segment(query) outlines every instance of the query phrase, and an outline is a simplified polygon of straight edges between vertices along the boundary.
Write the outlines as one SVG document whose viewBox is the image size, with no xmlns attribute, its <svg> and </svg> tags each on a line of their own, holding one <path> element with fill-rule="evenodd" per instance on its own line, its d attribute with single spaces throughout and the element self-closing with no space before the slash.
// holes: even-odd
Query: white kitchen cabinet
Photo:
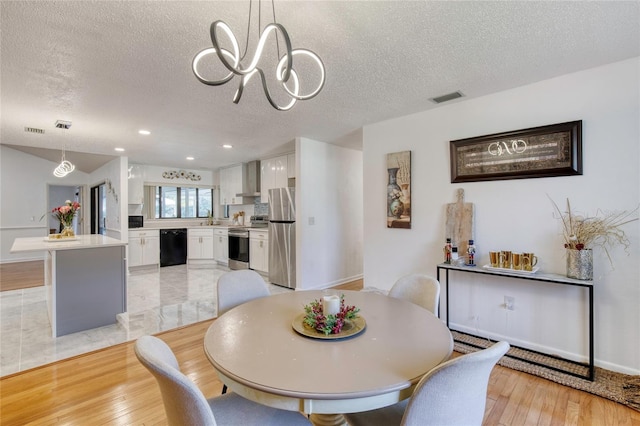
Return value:
<svg viewBox="0 0 640 426">
<path fill-rule="evenodd" d="M 244 200 L 243 197 L 238 197 L 235 195 L 244 192 L 244 181 L 246 165 L 244 163 L 231 167 L 220 169 L 220 204 L 227 205 L 238 205 L 243 204 Z"/>
<path fill-rule="evenodd" d="M 128 174 L 128 204 L 134 204 L 139 205 L 144 203 L 144 185 L 142 173 L 142 167 L 138 165 L 131 165 Z"/>
<path fill-rule="evenodd" d="M 275 171 L 275 167 L 272 163 L 272 159 L 262 159 L 261 162 L 261 203 L 268 203 L 268 190 L 273 188 L 274 176 Z"/>
<path fill-rule="evenodd" d="M 295 157 L 295 153 L 292 153 L 287 155 L 287 177 L 290 178 L 295 178 L 296 176 L 296 168 Z"/>
<path fill-rule="evenodd" d="M 287 169 L 288 165 L 288 159 L 286 155 L 285 156 L 277 157 L 275 159 L 275 174 L 274 181 L 275 179 L 274 188 L 282 188 L 288 186 L 288 173 Z"/>
<path fill-rule="evenodd" d="M 269 259 L 268 242 L 268 230 L 249 230 L 250 237 L 249 244 L 250 268 L 259 272 L 267 274 L 268 272 Z"/>
<path fill-rule="evenodd" d="M 210 228 L 206 229 L 188 229 L 187 248 L 187 254 L 188 260 L 214 260 L 214 230 Z"/>
<path fill-rule="evenodd" d="M 228 228 L 214 228 L 213 231 L 214 234 L 213 239 L 213 256 L 215 260 L 219 263 L 226 265 L 228 264 Z"/>
<path fill-rule="evenodd" d="M 128 247 L 128 266 L 133 267 L 153 265 L 159 265 L 160 261 L 160 251 L 159 230 L 129 230 Z"/>
<path fill-rule="evenodd" d="M 261 202 L 264 203 L 268 202 L 268 192 L 270 189 L 288 187 L 288 155 L 284 155 L 263 160 L 261 160 Z"/>
</svg>

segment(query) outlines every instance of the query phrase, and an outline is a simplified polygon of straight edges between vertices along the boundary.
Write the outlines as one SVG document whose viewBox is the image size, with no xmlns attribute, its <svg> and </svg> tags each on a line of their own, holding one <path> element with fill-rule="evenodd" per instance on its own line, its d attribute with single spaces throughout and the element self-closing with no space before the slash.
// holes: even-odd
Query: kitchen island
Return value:
<svg viewBox="0 0 640 426">
<path fill-rule="evenodd" d="M 77 235 L 74 239 L 51 240 L 46 237 L 16 238 L 10 251 L 12 253 L 34 252 L 45 251 L 45 285 L 47 289 L 47 302 L 53 337 L 60 336 L 116 323 L 118 314 L 126 311 L 126 242 L 102 235 Z"/>
</svg>

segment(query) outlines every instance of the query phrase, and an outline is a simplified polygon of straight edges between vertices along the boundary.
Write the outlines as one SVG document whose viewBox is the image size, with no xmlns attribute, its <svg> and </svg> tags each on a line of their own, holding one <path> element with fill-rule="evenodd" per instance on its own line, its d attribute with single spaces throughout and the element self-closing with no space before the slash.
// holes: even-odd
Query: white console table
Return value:
<svg viewBox="0 0 640 426">
<path fill-rule="evenodd" d="M 53 337 L 60 336 L 116 323 L 118 314 L 126 311 L 126 242 L 101 235 L 92 234 L 78 236 L 72 241 L 47 241 L 43 237 L 25 238 L 16 238 L 10 252 L 12 253 L 45 251 L 46 255 L 45 260 L 45 284 L 47 288 L 47 302 Z"/>
<path fill-rule="evenodd" d="M 588 293 L 589 326 L 588 335 L 589 357 L 588 374 L 584 376 L 573 372 L 510 355 L 505 355 L 524 361 L 539 365 L 568 374 L 593 381 L 594 377 L 594 320 L 593 297 L 593 281 L 587 281 L 572 279 L 562 275 L 547 273 L 538 273 L 526 274 L 511 272 L 490 270 L 477 266 L 457 266 L 450 264 L 442 263 L 437 266 L 437 278 L 440 283 L 440 274 L 441 270 L 445 270 L 446 286 L 446 324 L 449 328 L 449 271 L 455 271 L 504 277 L 514 279 L 530 280 L 562 285 L 578 286 L 586 289 Z M 565 361 L 579 365 L 583 364 L 567 360 L 552 355 L 544 354 L 552 358 L 562 359 Z"/>
</svg>

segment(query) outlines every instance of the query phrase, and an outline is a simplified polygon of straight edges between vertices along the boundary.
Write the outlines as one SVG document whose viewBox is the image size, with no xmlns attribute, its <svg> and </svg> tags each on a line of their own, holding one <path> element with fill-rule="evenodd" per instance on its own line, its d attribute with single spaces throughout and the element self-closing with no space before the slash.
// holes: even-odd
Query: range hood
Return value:
<svg viewBox="0 0 640 426">
<path fill-rule="evenodd" d="M 260 191 L 260 161 L 252 161 L 247 164 L 245 170 L 245 174 L 243 182 L 243 192 L 236 194 L 236 197 L 257 197 L 261 196 Z"/>
</svg>

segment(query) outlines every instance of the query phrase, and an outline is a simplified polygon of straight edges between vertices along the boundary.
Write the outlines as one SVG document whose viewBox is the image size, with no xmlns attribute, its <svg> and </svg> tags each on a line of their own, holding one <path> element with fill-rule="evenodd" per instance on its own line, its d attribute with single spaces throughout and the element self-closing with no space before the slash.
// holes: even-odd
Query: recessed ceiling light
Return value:
<svg viewBox="0 0 640 426">
<path fill-rule="evenodd" d="M 139 130 L 139 132 L 138 133 L 142 135 L 150 135 L 151 132 L 147 130 Z"/>
<path fill-rule="evenodd" d="M 187 160 L 194 160 L 194 157 L 190 156 L 186 157 Z"/>
<path fill-rule="evenodd" d="M 125 149 L 120 147 L 116 147 L 115 150 L 116 151 L 120 152 L 124 152 L 125 150 Z"/>
<path fill-rule="evenodd" d="M 223 148 L 229 149 L 232 148 L 232 145 L 226 144 L 225 145 L 224 143 Z"/>
</svg>

